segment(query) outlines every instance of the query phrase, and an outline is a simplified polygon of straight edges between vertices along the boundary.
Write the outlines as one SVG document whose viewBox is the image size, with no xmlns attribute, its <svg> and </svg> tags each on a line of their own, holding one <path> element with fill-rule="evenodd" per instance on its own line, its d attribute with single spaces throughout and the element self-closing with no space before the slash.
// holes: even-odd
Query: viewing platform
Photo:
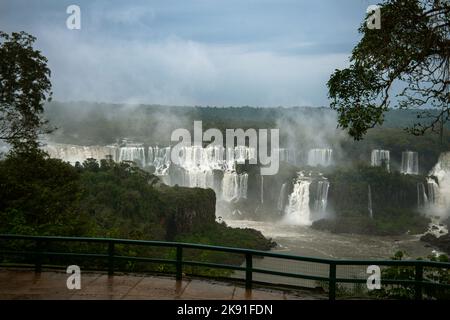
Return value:
<svg viewBox="0 0 450 320">
<path fill-rule="evenodd" d="M 297 290 L 293 291 L 259 288 L 253 288 L 253 290 L 247 290 L 242 286 L 229 282 L 223 282 L 191 278 L 186 277 L 177 281 L 174 277 L 139 274 L 116 274 L 112 276 L 105 274 L 89 272 L 81 273 L 81 289 L 67 289 L 66 281 L 70 275 L 63 272 L 48 271 L 37 273 L 32 270 L 19 270 L 12 268 L 0 268 L 0 300 L 24 300 L 28 299 L 39 300 L 84 300 L 88 299 L 97 300 L 154 300 L 159 299 L 170 300 L 174 299 L 191 300 L 304 300 L 328 299 L 327 295 L 305 290 Z"/>
</svg>

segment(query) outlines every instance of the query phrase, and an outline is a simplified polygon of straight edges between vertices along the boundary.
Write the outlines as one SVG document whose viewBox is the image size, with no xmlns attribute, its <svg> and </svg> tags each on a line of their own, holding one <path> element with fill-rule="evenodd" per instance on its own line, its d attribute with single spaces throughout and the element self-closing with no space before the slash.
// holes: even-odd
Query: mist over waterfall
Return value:
<svg viewBox="0 0 450 320">
<path fill-rule="evenodd" d="M 284 222 L 289 224 L 300 225 L 312 225 L 311 212 L 309 204 L 310 200 L 310 191 L 309 189 L 311 182 L 310 178 L 304 177 L 303 173 L 299 173 L 292 192 L 289 196 L 287 205 L 285 211 Z"/>
<path fill-rule="evenodd" d="M 316 148 L 317 149 L 313 149 L 309 150 L 308 155 L 307 162 L 309 166 L 322 166 L 326 167 L 332 165 L 333 159 L 332 160 L 333 150 L 331 149 L 326 148 L 322 149 Z"/>
<path fill-rule="evenodd" d="M 293 165 L 297 165 L 298 163 L 297 154 L 297 150 L 293 149 L 284 148 L 280 148 L 279 150 L 278 148 L 279 154 L 279 160 L 282 162 L 286 162 Z"/>
<path fill-rule="evenodd" d="M 418 152 L 406 151 L 402 152 L 402 156 L 401 173 L 407 174 L 418 175 L 419 173 L 419 169 Z"/>
<path fill-rule="evenodd" d="M 388 150 L 384 150 L 374 149 L 376 150 L 372 150 L 371 157 L 371 165 L 374 166 L 385 166 L 386 170 L 390 171 L 390 151 Z"/>
</svg>

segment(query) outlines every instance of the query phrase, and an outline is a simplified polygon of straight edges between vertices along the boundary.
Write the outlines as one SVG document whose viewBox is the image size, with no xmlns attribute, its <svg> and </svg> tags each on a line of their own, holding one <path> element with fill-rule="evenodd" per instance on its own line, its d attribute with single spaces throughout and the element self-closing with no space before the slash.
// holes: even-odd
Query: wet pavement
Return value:
<svg viewBox="0 0 450 320">
<path fill-rule="evenodd" d="M 67 280 L 71 275 L 63 272 L 57 272 L 49 271 L 38 273 L 28 270 L 3 269 L 0 272 L 0 299 L 5 300 L 27 299 L 76 300 L 88 299 L 101 300 L 116 300 L 125 299 L 140 300 L 171 299 L 202 300 L 206 299 L 235 300 L 298 300 L 327 299 L 326 295 L 307 290 L 294 290 L 288 291 L 260 288 L 256 288 L 248 292 L 241 285 L 232 283 L 204 280 L 186 278 L 181 281 L 177 281 L 172 277 L 147 275 L 143 274 L 121 274 L 110 276 L 98 273 L 81 273 L 81 289 L 68 290 L 67 285 Z"/>
</svg>

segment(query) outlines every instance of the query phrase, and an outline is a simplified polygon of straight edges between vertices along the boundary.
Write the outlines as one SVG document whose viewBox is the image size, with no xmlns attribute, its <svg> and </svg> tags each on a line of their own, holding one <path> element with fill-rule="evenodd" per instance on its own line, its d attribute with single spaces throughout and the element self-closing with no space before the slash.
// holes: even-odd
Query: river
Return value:
<svg viewBox="0 0 450 320">
<path fill-rule="evenodd" d="M 276 242 L 277 246 L 271 251 L 295 255 L 337 259 L 350 259 L 387 260 L 396 252 L 400 250 L 405 251 L 408 258 L 426 257 L 437 252 L 419 240 L 420 235 L 382 236 L 357 235 L 353 234 L 333 234 L 328 232 L 320 231 L 304 226 L 295 226 L 268 222 L 244 220 L 225 220 L 228 226 L 236 228 L 252 228 L 260 231 L 265 236 Z M 293 261 L 268 258 L 254 259 L 253 263 L 254 267 L 259 268 L 312 275 L 319 275 L 328 276 L 328 265 L 314 263 Z M 318 287 L 318 282 L 310 280 L 295 279 L 262 274 L 255 274 L 253 279 L 262 281 L 289 284 L 295 284 L 308 287 Z M 367 266 L 338 266 L 337 277 L 367 278 L 366 270 Z M 236 277 L 242 277 L 243 273 L 236 273 Z"/>
</svg>

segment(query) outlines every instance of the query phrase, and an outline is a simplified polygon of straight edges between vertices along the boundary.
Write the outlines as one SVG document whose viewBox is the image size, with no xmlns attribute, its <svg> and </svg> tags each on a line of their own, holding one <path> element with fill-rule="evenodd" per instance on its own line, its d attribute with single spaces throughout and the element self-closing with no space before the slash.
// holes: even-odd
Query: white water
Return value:
<svg viewBox="0 0 450 320">
<path fill-rule="evenodd" d="M 321 180 L 317 182 L 316 198 L 314 206 L 315 211 L 322 214 L 325 213 L 327 206 L 329 183 L 327 180 Z"/>
<path fill-rule="evenodd" d="M 333 150 L 331 149 L 316 149 L 318 148 L 309 150 L 308 155 L 308 160 L 307 162 L 309 166 L 324 166 L 324 167 L 332 165 L 333 161 L 332 158 Z"/>
<path fill-rule="evenodd" d="M 278 148 L 279 156 L 279 161 L 282 162 L 286 162 L 295 165 L 297 164 L 297 151 L 294 149 L 280 148 L 279 150 Z"/>
<path fill-rule="evenodd" d="M 277 208 L 281 214 L 282 213 L 285 206 L 285 202 L 286 194 L 287 183 L 283 183 L 281 187 L 279 196 L 277 204 Z"/>
<path fill-rule="evenodd" d="M 225 172 L 222 182 L 222 189 L 223 193 L 222 195 L 224 200 L 229 202 L 236 201 L 242 198 L 247 198 L 247 189 L 248 175 L 247 173 L 239 174 L 235 172 Z"/>
<path fill-rule="evenodd" d="M 311 225 L 312 223 L 310 205 L 309 207 L 310 197 L 310 191 L 309 189 L 311 182 L 310 178 L 304 177 L 304 173 L 299 173 L 292 192 L 289 196 L 288 201 L 288 205 L 286 206 L 284 219 L 283 220 L 284 223 L 294 225 Z"/>
<path fill-rule="evenodd" d="M 419 174 L 419 169 L 418 152 L 406 151 L 402 153 L 402 160 L 401 173 L 415 175 Z"/>
<path fill-rule="evenodd" d="M 264 177 L 265 176 L 261 175 L 261 182 L 260 199 L 262 205 L 264 202 Z"/>
<path fill-rule="evenodd" d="M 417 200 L 418 208 L 420 209 L 424 209 L 428 208 L 429 203 L 429 199 L 426 193 L 425 187 L 423 183 L 417 183 Z"/>
<path fill-rule="evenodd" d="M 372 198 L 372 194 L 370 184 L 368 186 L 368 206 L 369 216 L 372 220 L 373 218 L 373 213 Z"/>
<path fill-rule="evenodd" d="M 143 146 L 141 145 L 128 145 L 120 148 L 118 161 L 120 162 L 125 161 L 131 161 L 135 162 L 138 166 L 143 167 L 145 167 L 146 163 L 145 150 Z"/>
<path fill-rule="evenodd" d="M 431 178 L 427 180 L 430 202 L 433 204 L 431 213 L 437 215 L 441 217 L 448 217 L 450 214 L 450 152 L 446 152 L 441 154 L 437 163 L 428 175 L 434 176 L 438 179 L 438 184 Z"/>
<path fill-rule="evenodd" d="M 390 151 L 388 150 L 382 150 L 374 149 L 376 150 L 372 150 L 371 157 L 371 165 L 374 166 L 380 166 L 385 165 L 387 170 L 390 171 Z"/>
<path fill-rule="evenodd" d="M 155 168 L 155 174 L 160 176 L 168 174 L 168 172 L 170 165 L 170 147 L 157 147 L 159 146 L 151 147 L 151 145 L 148 149 L 148 165 L 156 167 Z"/>
<path fill-rule="evenodd" d="M 60 159 L 68 162 L 74 165 L 77 161 L 82 163 L 89 158 L 93 158 L 98 160 L 105 159 L 110 155 L 114 161 L 117 161 L 117 146 L 82 146 L 66 144 L 49 144 L 41 148 L 45 151 L 51 156 L 49 157 Z"/>
</svg>

